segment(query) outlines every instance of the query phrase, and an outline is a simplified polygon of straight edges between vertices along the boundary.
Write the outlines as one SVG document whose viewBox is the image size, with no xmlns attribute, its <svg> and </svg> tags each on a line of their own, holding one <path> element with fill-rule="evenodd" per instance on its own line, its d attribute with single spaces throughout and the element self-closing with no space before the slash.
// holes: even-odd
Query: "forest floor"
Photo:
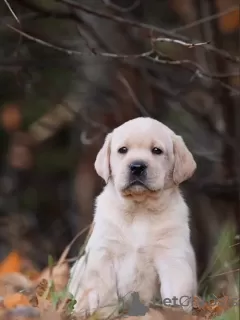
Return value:
<svg viewBox="0 0 240 320">
<path fill-rule="evenodd" d="M 70 272 L 69 260 L 67 257 L 70 247 L 69 245 L 64 251 L 58 262 L 54 263 L 53 258 L 49 257 L 45 270 L 37 270 L 30 261 L 20 256 L 18 252 L 13 251 L 0 263 L 0 320 L 34 320 L 38 319 L 45 320 L 79 320 L 83 318 L 74 313 L 74 306 L 75 300 L 67 291 L 67 284 L 69 280 Z M 229 297 L 225 295 L 220 298 L 203 302 L 202 297 L 194 297 L 193 310 L 193 315 L 186 314 L 178 309 L 164 308 L 158 305 L 154 305 L 142 316 L 129 316 L 125 313 L 119 315 L 118 319 L 139 320 L 208 320 L 212 319 L 219 320 L 235 320 L 239 319 L 239 300 L 233 305 L 230 301 Z M 100 318 L 97 313 L 87 319 L 96 320 Z M 234 286 L 238 287 L 235 282 Z"/>
</svg>

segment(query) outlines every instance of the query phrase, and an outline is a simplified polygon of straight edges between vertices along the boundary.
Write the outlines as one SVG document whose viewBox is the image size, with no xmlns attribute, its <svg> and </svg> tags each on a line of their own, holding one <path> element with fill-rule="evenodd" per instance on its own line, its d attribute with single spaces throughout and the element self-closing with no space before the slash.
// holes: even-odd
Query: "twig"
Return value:
<svg viewBox="0 0 240 320">
<path fill-rule="evenodd" d="M 182 35 L 176 35 L 176 33 L 154 26 L 144 23 L 139 22 L 129 19 L 124 18 L 119 16 L 115 16 L 101 11 L 97 11 L 82 4 L 73 0 L 56 0 L 56 2 L 60 2 L 79 10 L 80 10 L 89 14 L 97 16 L 97 17 L 123 24 L 147 30 L 149 30 L 151 33 L 156 32 L 168 37 L 178 38 L 180 40 L 185 41 L 190 43 L 194 43 L 198 41 L 191 41 L 186 37 Z M 204 46 L 206 49 L 214 52 L 219 55 L 223 56 L 224 58 L 233 62 L 238 63 L 240 62 L 240 57 L 236 57 L 229 54 L 227 51 L 219 49 L 212 45 L 207 43 Z"/>
<path fill-rule="evenodd" d="M 152 33 L 152 32 L 156 32 L 164 35 L 168 37 L 179 38 L 177 39 L 191 43 L 193 42 L 185 36 L 177 34 L 175 33 L 179 30 L 173 30 L 171 31 L 147 24 L 138 22 L 109 14 L 101 12 L 98 12 L 81 4 L 71 0 L 54 0 L 60 2 L 86 12 L 89 14 L 95 15 L 99 17 L 117 22 L 117 23 L 121 23 L 148 30 Z M 66 19 L 73 20 L 79 23 L 82 23 L 82 19 L 78 15 L 73 12 L 68 13 L 56 11 L 52 11 L 32 3 L 29 3 L 25 0 L 15 0 L 21 5 L 25 6 L 34 11 L 37 11 L 47 16 L 52 16 L 59 19 Z M 222 56 L 226 59 L 232 62 L 239 63 L 240 61 L 240 57 L 236 56 L 233 56 L 226 51 L 221 49 L 219 49 L 212 45 L 213 44 L 205 43 L 204 48 L 217 54 Z"/>
<path fill-rule="evenodd" d="M 41 13 L 31 12 L 29 13 L 23 14 L 18 16 L 18 18 L 20 22 L 32 19 L 35 19 L 39 17 L 42 17 L 42 15 Z M 12 23 L 13 19 L 15 19 L 12 15 L 11 16 L 7 16 L 1 19 L 0 24 L 0 31 L 4 30 L 6 28 L 6 24 Z"/>
<path fill-rule="evenodd" d="M 82 22 L 82 19 L 76 15 L 72 12 L 64 12 L 56 9 L 56 10 L 49 9 L 45 6 L 41 5 L 42 4 L 39 5 L 37 1 L 19 0 L 11 0 L 18 3 L 18 5 L 19 5 L 32 11 L 36 12 L 42 16 L 43 17 L 51 17 L 59 19 L 66 19 L 73 20 L 78 22 Z"/>
<path fill-rule="evenodd" d="M 77 30 L 80 36 L 83 40 L 86 45 L 86 46 L 92 54 L 96 55 L 96 53 L 95 49 L 91 47 L 89 42 L 87 36 L 85 36 L 81 30 L 81 27 L 78 23 L 77 26 Z"/>
<path fill-rule="evenodd" d="M 68 258 L 64 261 L 68 263 L 76 262 L 79 258 L 79 256 L 74 256 L 76 257 Z"/>
<path fill-rule="evenodd" d="M 66 53 L 69 55 L 75 54 L 77 55 L 81 55 L 84 53 L 74 50 L 69 50 L 69 49 L 57 46 L 51 43 L 38 38 L 30 35 L 27 33 L 18 29 L 11 25 L 7 24 L 4 26 L 6 26 L 10 29 L 20 34 L 26 38 L 35 42 L 39 44 L 47 47 L 52 48 L 58 51 Z"/>
<path fill-rule="evenodd" d="M 152 39 L 152 41 L 153 43 L 158 42 L 163 42 L 174 43 L 179 44 L 185 46 L 189 48 L 194 48 L 198 46 L 202 46 L 211 43 L 209 42 L 201 42 L 191 43 L 176 39 L 159 37 L 158 38 Z"/>
<path fill-rule="evenodd" d="M 215 80 L 224 88 L 230 91 L 231 91 L 231 96 L 239 96 L 240 94 L 240 90 L 234 88 L 230 85 L 229 85 L 224 82 L 217 79 Z"/>
<path fill-rule="evenodd" d="M 214 19 L 216 19 L 234 11 L 239 9 L 239 6 L 233 6 L 225 10 L 215 14 L 211 15 L 208 16 L 201 19 L 199 19 L 193 22 L 188 24 L 181 27 L 176 28 L 171 30 L 172 32 L 176 32 L 177 33 L 191 28 L 199 25 L 210 21 Z"/>
<path fill-rule="evenodd" d="M 180 60 L 172 60 L 167 57 L 165 58 L 167 59 L 160 59 L 158 55 L 155 57 L 147 56 L 147 58 L 154 62 L 163 63 L 161 64 L 178 65 L 182 65 L 186 64 L 191 66 L 194 67 L 195 70 L 190 70 L 196 72 L 196 76 L 203 77 L 201 78 L 205 77 L 213 79 L 226 78 L 231 77 L 240 76 L 240 71 L 229 73 L 223 73 L 225 74 L 217 73 L 209 73 L 205 70 L 197 63 L 191 60 L 186 59 Z"/>
<path fill-rule="evenodd" d="M 222 132 L 216 127 L 215 123 L 211 120 L 210 115 L 206 113 L 202 113 L 199 109 L 194 108 L 190 105 L 180 96 L 179 97 L 179 92 L 172 92 L 169 88 L 165 86 L 161 83 L 155 77 L 151 76 L 149 76 L 149 80 L 152 86 L 160 90 L 167 96 L 176 101 L 179 101 L 184 109 L 188 112 L 195 118 L 199 119 L 203 122 L 202 123 L 206 125 L 208 129 L 216 135 L 235 150 L 236 153 L 239 154 L 239 150 L 238 146 L 231 138 L 228 134 Z"/>
<path fill-rule="evenodd" d="M 240 270 L 240 269 L 233 269 L 235 270 L 231 270 L 218 274 L 209 276 L 209 278 L 214 278 L 219 276 L 231 274 L 237 272 L 239 272 Z"/>
<path fill-rule="evenodd" d="M 137 8 L 140 4 L 140 0 L 135 0 L 132 5 L 129 6 L 124 8 L 120 6 L 113 3 L 112 2 L 111 0 L 102 0 L 103 3 L 110 8 L 111 8 L 122 13 L 125 13 L 130 12 Z"/>
<path fill-rule="evenodd" d="M 145 107 L 141 104 L 133 90 L 130 85 L 126 78 L 120 73 L 119 72 L 118 78 L 119 80 L 124 86 L 127 90 L 129 94 L 129 95 L 132 99 L 137 108 L 138 108 L 143 116 L 149 116 L 149 115 Z"/>
<path fill-rule="evenodd" d="M 9 3 L 8 0 L 4 0 L 5 3 L 13 16 L 16 21 L 20 24 L 20 22 L 17 16 L 14 12 Z"/>
<path fill-rule="evenodd" d="M 69 244 L 64 250 L 62 254 L 57 263 L 57 265 L 59 265 L 65 262 L 66 262 L 66 258 L 72 246 L 77 239 L 88 230 L 90 231 L 88 232 L 91 232 L 93 227 L 93 224 L 92 224 L 90 225 L 89 225 L 79 232 L 73 239 Z"/>
<path fill-rule="evenodd" d="M 7 27 L 16 32 L 20 34 L 26 38 L 39 44 L 54 49 L 58 51 L 63 52 L 69 55 L 78 55 L 82 56 L 87 54 L 77 50 L 69 49 L 55 45 L 51 43 L 33 36 L 12 26 L 13 25 L 6 24 Z M 148 50 L 150 51 L 140 53 L 138 54 L 119 54 L 103 52 L 98 52 L 98 55 L 104 57 L 108 58 L 123 59 L 133 59 L 137 58 L 146 57 L 152 54 L 154 50 Z M 96 54 L 92 51 L 91 50 L 90 54 L 94 55 Z"/>
<path fill-rule="evenodd" d="M 197 77 L 198 76 L 201 78 L 206 77 L 217 81 L 224 87 L 231 91 L 236 95 L 240 95 L 240 91 L 226 84 L 219 80 L 219 78 L 224 78 L 232 76 L 239 76 L 239 73 L 223 74 L 210 74 L 205 71 L 201 66 L 194 62 L 190 60 L 176 60 L 164 59 L 160 59 L 158 55 L 154 57 L 150 56 L 155 53 L 156 53 L 154 49 L 144 52 L 137 54 L 121 54 L 102 52 L 97 52 L 92 48 L 89 54 L 101 56 L 106 58 L 123 59 L 129 59 L 146 58 L 154 62 L 165 64 L 174 65 L 181 65 L 186 64 L 194 66 L 195 70 L 190 70 L 195 72 Z M 64 48 L 53 44 L 44 40 L 37 38 L 26 33 L 16 28 L 11 25 L 7 24 L 7 27 L 34 42 L 67 54 L 70 55 L 78 55 L 82 56 L 87 53 L 85 53 L 75 50 Z M 195 44 L 184 44 L 187 46 Z M 166 38 L 167 42 L 170 39 Z"/>
<path fill-rule="evenodd" d="M 215 74 L 209 73 L 197 63 L 190 60 L 160 60 L 158 56 L 157 55 L 156 60 L 156 61 L 160 63 L 176 65 L 187 64 L 194 66 L 196 69 L 194 75 L 200 77 L 206 77 L 217 80 L 221 86 L 231 91 L 235 95 L 239 95 L 240 91 L 234 88 L 219 80 L 219 78 L 226 78 L 240 76 L 240 72 L 227 73 L 223 74 Z M 188 48 L 194 48 L 198 46 L 202 46 L 210 42 L 205 42 L 189 43 L 181 40 L 159 37 L 161 38 L 152 39 L 152 42 L 154 46 L 156 41 L 157 42 L 163 42 L 174 43 L 182 45 L 187 47 Z M 155 47 L 155 51 L 158 51 L 155 46 L 153 47 Z M 151 59 L 153 58 L 149 57 L 147 57 Z"/>
<path fill-rule="evenodd" d="M 230 246 L 230 248 L 240 245 L 240 241 L 239 243 L 234 244 Z"/>
<path fill-rule="evenodd" d="M 144 52 L 137 54 L 120 54 L 96 51 L 97 50 L 88 46 L 90 50 L 90 54 L 104 57 L 108 58 L 123 59 L 147 58 L 153 61 L 165 64 L 179 65 L 184 64 L 188 64 L 193 66 L 197 69 L 199 69 L 199 74 L 206 77 L 215 79 L 219 78 L 223 78 L 233 76 L 239 76 L 240 74 L 239 72 L 230 73 L 224 74 L 208 74 L 201 66 L 194 62 L 190 60 L 179 60 L 161 59 L 157 56 L 153 58 L 151 56 L 155 51 L 154 49 Z M 65 53 L 69 55 L 85 55 L 86 53 L 81 52 L 77 50 L 68 49 L 63 47 L 58 46 L 44 40 L 40 39 L 22 31 L 17 28 L 13 27 L 12 25 L 6 24 L 7 27 L 14 31 L 31 40 L 40 44 L 54 49 Z M 201 45 L 204 43 L 185 43 L 181 41 L 180 42 L 184 45 L 189 47 L 193 47 L 197 45 Z M 179 41 L 177 40 L 165 38 L 161 38 L 161 42 L 162 41 L 166 40 L 166 42 L 174 42 L 179 43 Z"/>
</svg>

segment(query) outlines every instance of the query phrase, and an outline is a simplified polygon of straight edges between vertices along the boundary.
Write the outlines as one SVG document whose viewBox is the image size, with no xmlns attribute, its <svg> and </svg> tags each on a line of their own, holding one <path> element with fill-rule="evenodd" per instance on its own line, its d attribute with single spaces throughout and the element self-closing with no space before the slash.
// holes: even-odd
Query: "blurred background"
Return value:
<svg viewBox="0 0 240 320">
<path fill-rule="evenodd" d="M 91 223 L 93 215 L 94 199 L 103 186 L 93 167 L 96 155 L 103 142 L 105 135 L 115 127 L 130 119 L 140 116 L 149 116 L 160 120 L 182 136 L 197 161 L 198 169 L 194 177 L 182 186 L 184 195 L 191 209 L 192 241 L 197 255 L 199 279 L 217 279 L 219 291 L 223 289 L 227 278 L 237 274 L 240 236 L 240 33 L 240 13 L 238 0 L 45 0 L 1 0 L 0 5 L 0 260 L 4 260 L 10 252 L 16 251 L 31 261 L 37 269 L 41 269 L 46 266 L 49 253 L 57 260 L 66 246 L 80 231 Z M 235 254 L 224 255 L 216 277 L 210 277 L 213 256 L 218 245 L 234 248 Z M 76 256 L 87 235 L 83 233 L 73 247 L 70 257 Z M 226 226 L 231 229 L 230 236 L 225 242 Z"/>
</svg>

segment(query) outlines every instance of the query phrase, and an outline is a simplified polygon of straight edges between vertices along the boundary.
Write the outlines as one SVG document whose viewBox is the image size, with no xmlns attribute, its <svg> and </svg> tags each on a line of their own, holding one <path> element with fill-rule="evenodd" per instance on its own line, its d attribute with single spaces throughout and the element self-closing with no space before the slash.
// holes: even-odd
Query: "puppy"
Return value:
<svg viewBox="0 0 240 320">
<path fill-rule="evenodd" d="M 188 208 L 179 190 L 179 184 L 191 177 L 196 168 L 196 163 L 180 136 L 175 135 L 170 129 L 161 123 L 150 118 L 136 118 L 125 123 L 108 135 L 102 148 L 98 153 L 95 163 L 95 168 L 99 176 L 105 180 L 106 185 L 102 193 L 97 197 L 93 231 L 86 246 L 85 253 L 75 264 L 72 269 L 71 279 L 69 283 L 69 290 L 77 300 L 75 312 L 90 313 L 99 310 L 105 315 L 114 311 L 120 297 L 126 299 L 133 292 L 137 292 L 141 301 L 147 306 L 155 297 L 161 296 L 163 302 L 174 305 L 182 303 L 185 310 L 191 310 L 190 298 L 197 292 L 195 256 L 190 241 L 189 218 Z"/>
</svg>

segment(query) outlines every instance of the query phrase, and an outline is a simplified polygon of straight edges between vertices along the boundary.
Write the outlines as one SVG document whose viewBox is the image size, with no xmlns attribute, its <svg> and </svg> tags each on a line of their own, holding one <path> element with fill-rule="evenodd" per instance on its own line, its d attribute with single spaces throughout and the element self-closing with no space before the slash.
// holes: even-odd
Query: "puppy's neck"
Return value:
<svg viewBox="0 0 240 320">
<path fill-rule="evenodd" d="M 104 193 L 106 198 L 114 200 L 114 205 L 117 205 L 124 209 L 127 214 L 132 214 L 134 215 L 144 211 L 150 213 L 148 214 L 153 214 L 158 213 L 162 211 L 165 211 L 175 203 L 178 198 L 181 197 L 179 188 L 175 185 L 170 188 L 159 191 L 154 193 L 146 192 L 142 194 L 127 195 L 123 195 L 118 191 L 116 189 L 113 183 L 109 181 L 105 188 Z"/>
</svg>

